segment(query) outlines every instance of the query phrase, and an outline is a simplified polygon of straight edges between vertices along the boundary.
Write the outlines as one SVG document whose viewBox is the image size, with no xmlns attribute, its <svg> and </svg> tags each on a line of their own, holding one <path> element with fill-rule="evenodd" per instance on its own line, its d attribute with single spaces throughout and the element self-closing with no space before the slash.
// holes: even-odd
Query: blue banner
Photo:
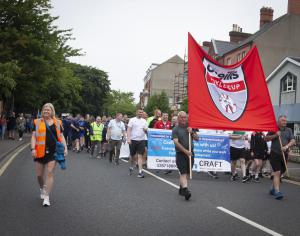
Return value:
<svg viewBox="0 0 300 236">
<path fill-rule="evenodd" d="M 230 171 L 230 152 L 229 139 L 228 135 L 217 135 L 201 134 L 200 132 L 198 141 L 194 141 L 194 147 L 195 159 L 194 163 L 193 170 L 198 171 Z M 148 129 L 148 154 L 147 165 L 149 169 L 177 169 L 176 164 L 176 156 L 175 147 L 172 139 L 171 138 L 171 130 Z"/>
</svg>

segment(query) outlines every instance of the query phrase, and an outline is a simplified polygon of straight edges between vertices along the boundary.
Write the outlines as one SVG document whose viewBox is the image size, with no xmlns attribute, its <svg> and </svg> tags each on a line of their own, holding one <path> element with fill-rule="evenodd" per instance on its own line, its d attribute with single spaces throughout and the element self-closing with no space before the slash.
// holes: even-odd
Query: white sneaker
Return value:
<svg viewBox="0 0 300 236">
<path fill-rule="evenodd" d="M 40 199 L 42 199 L 42 201 L 45 197 L 46 193 L 45 188 L 41 188 L 43 189 L 40 189 Z"/>
<path fill-rule="evenodd" d="M 44 195 L 46 196 L 44 196 L 43 206 L 46 207 L 50 206 L 49 196 Z"/>
<path fill-rule="evenodd" d="M 22 141 L 22 138 L 19 138 L 19 141 Z"/>
</svg>

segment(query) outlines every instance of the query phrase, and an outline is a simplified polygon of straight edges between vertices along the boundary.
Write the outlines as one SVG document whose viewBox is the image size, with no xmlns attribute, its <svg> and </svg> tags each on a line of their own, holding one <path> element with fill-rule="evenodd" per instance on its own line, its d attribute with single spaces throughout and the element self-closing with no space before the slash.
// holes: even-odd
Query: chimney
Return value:
<svg viewBox="0 0 300 236">
<path fill-rule="evenodd" d="M 264 27 L 262 26 L 273 21 L 273 9 L 271 8 L 266 7 L 262 7 L 260 10 L 260 28 Z"/>
<path fill-rule="evenodd" d="M 210 48 L 210 46 L 213 44 L 209 41 L 203 41 L 203 46 Z"/>
<path fill-rule="evenodd" d="M 229 32 L 230 40 L 231 43 L 239 43 L 239 42 L 244 40 L 250 36 L 252 35 L 247 33 L 242 32 L 242 28 L 237 25 L 238 24 L 233 24 L 232 31 Z"/>
<path fill-rule="evenodd" d="M 288 14 L 300 15 L 300 0 L 289 0 L 288 3 Z"/>
</svg>

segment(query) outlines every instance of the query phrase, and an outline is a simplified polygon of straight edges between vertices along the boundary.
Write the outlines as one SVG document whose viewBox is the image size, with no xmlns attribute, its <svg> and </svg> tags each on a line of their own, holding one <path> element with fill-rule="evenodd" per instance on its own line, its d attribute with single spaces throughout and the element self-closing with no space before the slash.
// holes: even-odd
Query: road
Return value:
<svg viewBox="0 0 300 236">
<path fill-rule="evenodd" d="M 220 174 L 220 178 L 215 180 L 204 173 L 194 173 L 191 183 L 192 198 L 188 202 L 178 195 L 177 185 L 178 177 L 177 170 L 167 176 L 162 173 L 151 172 L 174 184 L 173 186 L 148 174 L 143 180 L 136 177 L 136 172 L 133 176 L 128 176 L 128 164 L 123 162 L 118 166 L 111 164 L 105 159 L 90 159 L 86 153 L 70 153 L 67 160 L 67 168 L 64 172 L 57 166 L 55 174 L 55 183 L 53 192 L 50 197 L 52 205 L 48 208 L 42 207 L 39 197 L 39 191 L 34 172 L 34 165 L 27 147 L 15 158 L 0 178 L 0 235 L 144 235 L 273 235 L 300 235 L 300 220 L 300 186 L 288 183 L 282 184 L 282 190 L 286 197 L 281 201 L 273 199 L 268 193 L 271 180 L 263 179 L 261 183 L 252 183 L 231 182 L 228 175 Z M 247 219 L 243 221 L 231 215 L 234 213 Z M 233 213 L 229 214 L 219 209 L 228 210 Z M 259 225 L 253 226 L 250 221 L 254 222 Z"/>
</svg>

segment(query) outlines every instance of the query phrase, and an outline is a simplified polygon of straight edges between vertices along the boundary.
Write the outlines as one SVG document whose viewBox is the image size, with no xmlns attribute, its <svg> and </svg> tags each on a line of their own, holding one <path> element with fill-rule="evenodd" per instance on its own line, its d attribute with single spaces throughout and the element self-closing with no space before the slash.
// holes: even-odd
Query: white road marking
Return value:
<svg viewBox="0 0 300 236">
<path fill-rule="evenodd" d="M 18 154 L 22 151 L 31 144 L 29 143 L 19 149 L 15 154 L 11 156 L 9 160 L 0 168 L 0 178 L 2 175 L 8 167 Z"/>
<path fill-rule="evenodd" d="M 158 176 L 144 169 L 143 168 L 143 172 L 144 172 L 154 177 L 155 178 L 156 178 L 162 181 L 163 182 L 164 182 L 172 186 L 177 189 L 179 189 L 179 186 L 173 183 Z M 127 162 L 129 161 L 122 159 L 121 159 L 122 161 Z"/>
<path fill-rule="evenodd" d="M 254 227 L 271 235 L 276 236 L 282 236 L 282 234 L 280 234 L 272 230 L 265 227 L 250 220 L 231 211 L 226 209 L 227 208 L 220 207 L 218 207 L 216 208 L 238 219 Z"/>
<path fill-rule="evenodd" d="M 233 212 L 222 207 L 218 207 L 216 208 L 240 220 L 246 223 L 271 235 L 276 236 L 283 236 L 283 235 L 276 232 L 250 220 Z M 174 187 L 179 190 L 179 186 L 158 176 L 148 171 L 143 169 L 144 172 Z M 120 159 L 123 161 L 128 163 L 128 161 L 123 159 Z"/>
</svg>

